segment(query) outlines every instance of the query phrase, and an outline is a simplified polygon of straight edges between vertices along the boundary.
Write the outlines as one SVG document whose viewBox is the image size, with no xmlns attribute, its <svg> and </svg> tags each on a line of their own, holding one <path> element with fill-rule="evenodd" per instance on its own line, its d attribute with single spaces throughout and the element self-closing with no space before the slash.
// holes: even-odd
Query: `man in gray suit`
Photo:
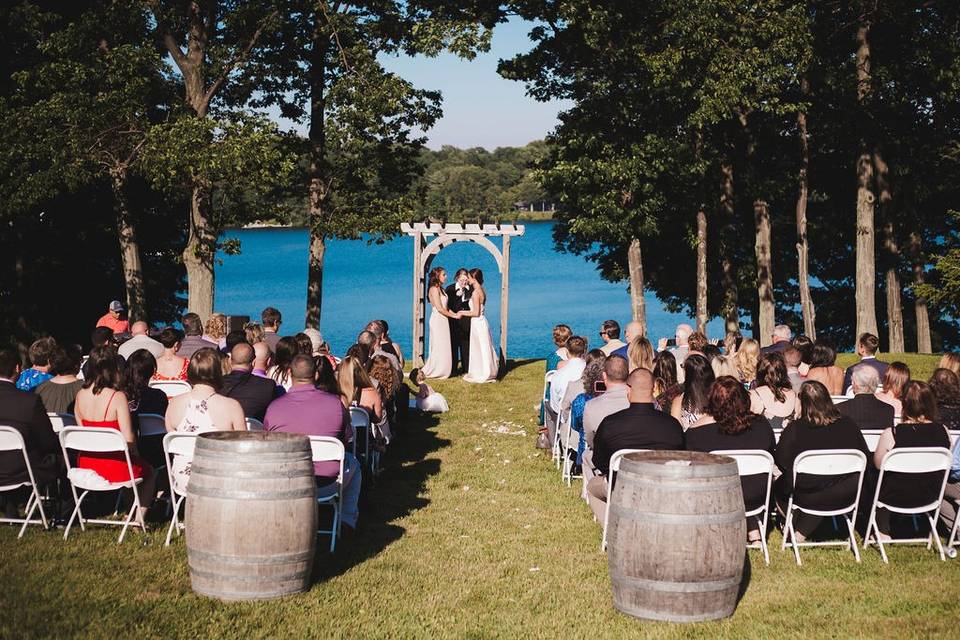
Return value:
<svg viewBox="0 0 960 640">
<path fill-rule="evenodd" d="M 583 497 L 587 500 L 586 485 L 594 475 L 592 459 L 594 437 L 601 421 L 609 415 L 628 408 L 630 403 L 628 397 L 629 388 L 626 383 L 629 373 L 629 366 L 627 360 L 619 356 L 612 355 L 605 361 L 603 377 L 606 388 L 605 392 L 587 402 L 584 409 L 583 423 L 586 446 L 583 458 Z"/>
</svg>

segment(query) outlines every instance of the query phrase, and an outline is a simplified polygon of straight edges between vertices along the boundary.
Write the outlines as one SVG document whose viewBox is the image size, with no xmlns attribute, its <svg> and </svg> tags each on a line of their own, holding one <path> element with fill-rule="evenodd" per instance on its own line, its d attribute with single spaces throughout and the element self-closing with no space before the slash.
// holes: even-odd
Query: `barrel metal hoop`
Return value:
<svg viewBox="0 0 960 640">
<path fill-rule="evenodd" d="M 273 554 L 266 556 L 244 556 L 217 554 L 188 547 L 188 561 L 201 560 L 226 565 L 253 565 L 262 566 L 304 562 L 311 560 L 314 554 L 312 550 L 281 554 Z"/>
<path fill-rule="evenodd" d="M 658 463 L 631 459 L 629 454 L 621 459 L 619 473 L 624 473 L 669 479 L 715 478 L 729 476 L 738 477 L 738 469 L 735 462 L 706 465 L 698 465 L 668 466 Z"/>
<path fill-rule="evenodd" d="M 242 452 L 212 449 L 204 449 L 195 454 L 194 458 L 235 461 L 241 458 L 245 463 L 256 464 L 272 464 L 278 461 L 285 462 L 297 462 L 305 460 L 312 460 L 312 455 L 309 450 L 305 451 L 300 450 L 292 451 L 260 451 Z"/>
<path fill-rule="evenodd" d="M 313 477 L 315 468 L 311 465 L 298 469 L 292 469 L 285 472 L 278 472 L 273 464 L 266 470 L 252 470 L 248 467 L 231 467 L 223 468 L 217 467 L 213 468 L 194 462 L 191 467 L 191 476 L 200 475 L 223 478 L 250 479 L 287 479 L 299 477 Z"/>
<path fill-rule="evenodd" d="M 743 510 L 716 514 L 668 514 L 640 511 L 614 504 L 609 506 L 612 515 L 629 520 L 646 520 L 652 523 L 675 525 L 728 524 L 744 520 L 745 515 Z"/>
<path fill-rule="evenodd" d="M 234 490 L 214 490 L 196 486 L 192 481 L 187 488 L 187 497 L 201 497 L 234 500 L 282 500 L 302 498 L 308 498 L 315 499 L 316 495 L 315 487 L 284 491 L 262 492 Z"/>
<path fill-rule="evenodd" d="M 712 491 L 717 490 L 727 490 L 741 486 L 739 476 L 734 476 L 728 480 L 721 482 L 715 480 L 709 483 L 699 482 L 668 482 L 661 478 L 654 479 L 632 475 L 628 478 L 620 479 L 618 474 L 618 480 L 614 490 L 618 487 L 636 485 L 646 488 L 653 488 L 659 491 L 675 492 L 695 490 L 699 489 Z"/>
<path fill-rule="evenodd" d="M 651 620 L 673 622 L 700 622 L 719 619 L 728 617 L 733 614 L 735 607 L 722 609 L 712 612 L 693 615 L 671 614 L 638 607 L 634 607 L 619 603 L 615 603 L 615 607 L 622 612 L 635 617 Z"/>
<path fill-rule="evenodd" d="M 685 593 L 703 593 L 720 591 L 739 586 L 742 576 L 737 576 L 720 580 L 697 582 L 681 582 L 659 581 L 629 576 L 619 573 L 611 572 L 612 582 L 650 591 Z"/>
<path fill-rule="evenodd" d="M 213 580 L 221 580 L 228 578 L 231 583 L 268 583 L 292 581 L 302 581 L 311 575 L 312 568 L 307 569 L 287 574 L 266 576 L 254 575 L 248 576 L 242 575 L 226 574 L 218 572 L 199 570 L 190 564 L 190 573 L 192 577 Z M 256 594 L 245 594 L 248 596 Z"/>
</svg>

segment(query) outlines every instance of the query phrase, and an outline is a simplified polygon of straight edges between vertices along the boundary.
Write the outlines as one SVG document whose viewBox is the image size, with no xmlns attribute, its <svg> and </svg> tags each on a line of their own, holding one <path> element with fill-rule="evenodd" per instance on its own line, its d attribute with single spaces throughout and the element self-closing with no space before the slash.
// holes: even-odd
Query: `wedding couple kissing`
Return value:
<svg viewBox="0 0 960 640">
<path fill-rule="evenodd" d="M 429 345 L 428 358 L 421 370 L 427 378 L 447 378 L 459 371 L 464 373 L 463 380 L 474 383 L 483 383 L 495 381 L 498 374 L 498 360 L 493 344 L 489 325 L 484 314 L 486 295 L 483 285 L 483 272 L 479 269 L 458 269 L 453 283 L 444 287 L 447 277 L 446 269 L 435 267 L 429 272 L 428 287 L 428 298 L 432 309 L 429 321 Z"/>
</svg>

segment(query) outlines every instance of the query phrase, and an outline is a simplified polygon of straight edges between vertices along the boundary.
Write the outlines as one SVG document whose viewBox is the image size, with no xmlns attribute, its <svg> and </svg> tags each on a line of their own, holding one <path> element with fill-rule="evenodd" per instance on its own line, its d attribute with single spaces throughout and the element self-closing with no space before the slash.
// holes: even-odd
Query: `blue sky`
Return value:
<svg viewBox="0 0 960 640">
<path fill-rule="evenodd" d="M 533 23 L 516 18 L 495 27 L 490 50 L 469 61 L 447 54 L 435 58 L 402 56 L 382 59 L 385 67 L 403 77 L 419 88 L 441 91 L 443 98 L 443 117 L 426 133 L 429 148 L 438 149 L 444 144 L 464 148 L 481 146 L 491 150 L 499 146 L 521 146 L 533 140 L 541 139 L 555 127 L 557 113 L 568 105 L 563 101 L 541 103 L 526 95 L 523 83 L 504 79 L 497 74 L 498 61 L 528 50 L 533 46 L 527 35 Z M 305 134 L 307 127 L 295 127 Z"/>
</svg>

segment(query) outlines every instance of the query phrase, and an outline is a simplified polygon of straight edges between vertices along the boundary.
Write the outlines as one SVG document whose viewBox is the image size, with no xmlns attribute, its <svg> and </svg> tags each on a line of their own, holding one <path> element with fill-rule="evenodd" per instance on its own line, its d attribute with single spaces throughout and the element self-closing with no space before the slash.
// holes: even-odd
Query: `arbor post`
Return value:
<svg viewBox="0 0 960 640">
<path fill-rule="evenodd" d="M 500 369 L 502 370 L 506 363 L 507 353 L 508 318 L 509 286 L 510 248 L 510 236 L 505 234 L 502 238 L 502 270 L 501 293 L 500 324 Z"/>
<path fill-rule="evenodd" d="M 418 230 L 414 233 L 413 278 L 412 288 L 413 292 L 413 335 L 412 356 L 413 366 L 418 368 L 423 366 L 424 340 L 424 324 L 423 277 L 421 256 L 423 247 L 423 234 Z"/>
</svg>

